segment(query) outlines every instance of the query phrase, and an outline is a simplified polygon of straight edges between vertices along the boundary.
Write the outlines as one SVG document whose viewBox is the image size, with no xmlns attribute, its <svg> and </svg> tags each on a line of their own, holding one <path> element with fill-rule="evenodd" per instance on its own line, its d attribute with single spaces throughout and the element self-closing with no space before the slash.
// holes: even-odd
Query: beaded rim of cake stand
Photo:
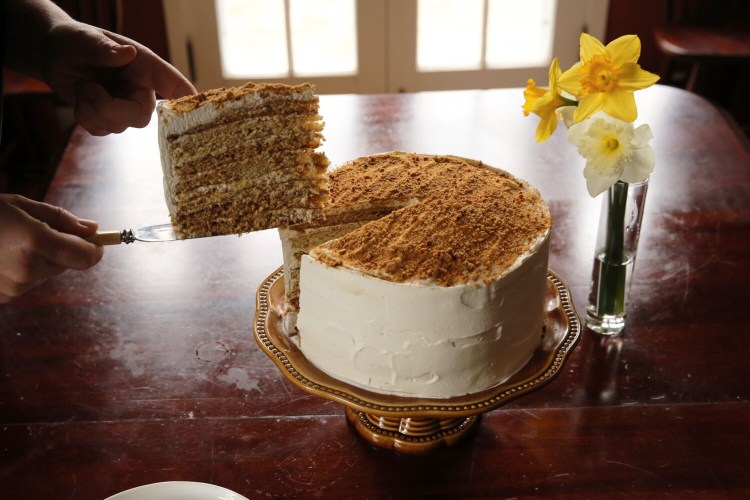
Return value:
<svg viewBox="0 0 750 500">
<path fill-rule="evenodd" d="M 305 367 L 295 365 L 286 353 L 290 350 L 278 346 L 270 336 L 267 326 L 271 311 L 270 292 L 273 285 L 284 276 L 282 266 L 263 281 L 257 291 L 254 330 L 256 340 L 260 346 L 290 380 L 303 390 L 341 403 L 363 412 L 394 416 L 459 416 L 478 415 L 491 410 L 515 398 L 546 385 L 559 373 L 567 357 L 580 338 L 581 326 L 568 289 L 559 277 L 548 268 L 547 279 L 553 286 L 559 306 L 547 313 L 548 317 L 556 311 L 562 311 L 565 322 L 565 333 L 554 348 L 554 354 L 549 363 L 527 378 L 516 382 L 513 376 L 510 381 L 483 392 L 490 394 L 482 400 L 462 403 L 452 401 L 471 397 L 454 398 L 432 402 L 421 398 L 389 396 L 368 392 L 375 400 L 387 398 L 396 399 L 403 402 L 393 404 L 367 400 L 353 393 L 367 392 L 323 374 L 320 378 L 329 378 L 333 384 L 312 380 Z"/>
</svg>

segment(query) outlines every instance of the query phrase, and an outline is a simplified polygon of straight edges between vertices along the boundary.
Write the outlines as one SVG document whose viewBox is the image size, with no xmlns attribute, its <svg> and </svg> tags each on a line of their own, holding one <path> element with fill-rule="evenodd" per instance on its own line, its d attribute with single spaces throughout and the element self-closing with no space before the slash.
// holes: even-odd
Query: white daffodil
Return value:
<svg viewBox="0 0 750 500">
<path fill-rule="evenodd" d="M 573 119 L 576 108 L 576 106 L 565 106 L 557 108 L 556 113 L 558 120 L 562 121 L 565 125 L 567 129 L 574 125 L 574 119 Z"/>
<path fill-rule="evenodd" d="M 653 137 L 650 127 L 646 124 L 636 128 L 630 123 L 612 117 L 602 112 L 598 113 L 570 127 L 566 135 L 567 140 L 577 147 L 578 153 L 587 160 L 584 171 L 589 194 L 594 197 L 603 192 L 619 180 L 629 183 L 640 182 L 649 177 L 655 167 L 655 158 L 654 151 L 648 143 Z"/>
</svg>

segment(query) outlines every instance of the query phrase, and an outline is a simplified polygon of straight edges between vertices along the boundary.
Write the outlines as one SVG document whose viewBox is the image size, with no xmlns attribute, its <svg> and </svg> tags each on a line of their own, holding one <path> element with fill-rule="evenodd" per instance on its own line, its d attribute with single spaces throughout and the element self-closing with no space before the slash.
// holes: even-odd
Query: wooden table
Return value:
<svg viewBox="0 0 750 500">
<path fill-rule="evenodd" d="M 258 347 L 251 333 L 257 286 L 283 262 L 276 231 L 189 241 L 109 247 L 102 262 L 91 271 L 66 273 L 0 311 L 0 497 L 97 499 L 146 483 L 174 480 L 209 482 L 228 487 L 250 498 L 318 496 L 328 498 L 460 497 L 701 495 L 721 497 L 750 495 L 750 156 L 746 145 L 712 104 L 683 91 L 659 86 L 637 93 L 641 123 L 651 124 L 658 166 L 651 180 L 626 332 L 619 338 L 603 339 L 586 330 L 560 375 L 550 384 L 485 415 L 476 434 L 456 445 L 424 456 L 401 455 L 369 446 L 346 423 L 341 406 L 295 389 Z M 536 117 L 523 118 L 521 89 L 364 96 L 322 96 L 321 107 L 326 120 L 326 152 L 334 163 L 389 150 L 458 154 L 502 167 L 536 185 L 549 203 L 554 219 L 550 266 L 568 285 L 580 314 L 585 306 L 600 204 L 586 194 L 581 160 L 560 129 L 547 144 L 533 142 Z M 114 230 L 166 221 L 155 124 L 147 128 L 99 139 L 76 129 L 46 199 Z"/>
</svg>

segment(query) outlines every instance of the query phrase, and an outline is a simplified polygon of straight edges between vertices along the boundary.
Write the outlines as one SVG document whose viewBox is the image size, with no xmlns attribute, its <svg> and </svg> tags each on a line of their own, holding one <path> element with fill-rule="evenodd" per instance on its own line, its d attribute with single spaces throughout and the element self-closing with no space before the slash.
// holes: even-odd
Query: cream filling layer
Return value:
<svg viewBox="0 0 750 500">
<path fill-rule="evenodd" d="M 478 392 L 504 382 L 525 365 L 541 342 L 549 245 L 549 233 L 534 243 L 532 250 L 488 285 L 473 284 L 445 287 L 429 283 L 395 283 L 367 275 L 353 269 L 326 266 L 308 254 L 302 257 L 300 284 L 300 310 L 298 318 L 298 344 L 307 359 L 332 377 L 375 392 L 431 398 L 448 398 Z"/>
</svg>

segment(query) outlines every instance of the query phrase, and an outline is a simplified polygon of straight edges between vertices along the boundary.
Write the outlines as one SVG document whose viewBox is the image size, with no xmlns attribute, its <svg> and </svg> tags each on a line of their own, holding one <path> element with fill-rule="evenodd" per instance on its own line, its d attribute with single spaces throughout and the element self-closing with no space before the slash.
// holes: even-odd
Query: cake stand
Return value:
<svg viewBox="0 0 750 500">
<path fill-rule="evenodd" d="M 357 387 L 329 376 L 311 363 L 284 331 L 282 324 L 282 312 L 284 308 L 284 289 L 283 268 L 279 268 L 262 282 L 257 292 L 254 335 L 259 345 L 293 384 L 304 391 L 343 404 L 348 419 L 360 436 L 376 446 L 413 454 L 424 453 L 457 442 L 468 434 L 479 422 L 481 415 L 513 399 L 542 387 L 561 371 L 563 364 L 579 338 L 581 329 L 568 289 L 555 273 L 548 271 L 545 304 L 546 317 L 541 344 L 525 367 L 505 383 L 477 393 L 446 399 L 433 399 L 380 394 Z"/>
</svg>

